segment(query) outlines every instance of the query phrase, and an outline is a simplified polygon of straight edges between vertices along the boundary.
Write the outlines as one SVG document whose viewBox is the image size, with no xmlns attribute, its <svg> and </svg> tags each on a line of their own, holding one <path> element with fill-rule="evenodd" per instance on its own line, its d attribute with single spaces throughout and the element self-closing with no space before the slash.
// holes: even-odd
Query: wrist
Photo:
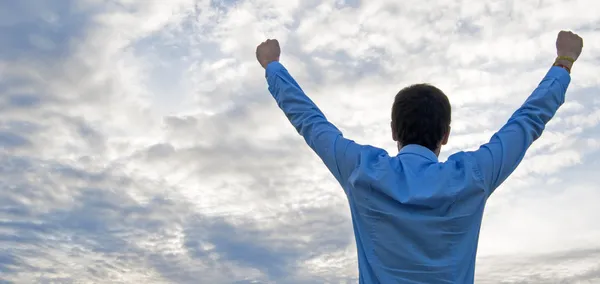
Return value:
<svg viewBox="0 0 600 284">
<path fill-rule="evenodd" d="M 571 61 L 558 58 L 557 58 L 553 64 L 553 66 L 556 66 L 564 68 L 570 73 L 572 69 L 573 63 Z"/>
<path fill-rule="evenodd" d="M 267 66 L 271 63 L 276 61 L 278 60 L 263 60 L 265 61 L 261 61 L 260 63 L 264 69 L 267 69 Z"/>
</svg>

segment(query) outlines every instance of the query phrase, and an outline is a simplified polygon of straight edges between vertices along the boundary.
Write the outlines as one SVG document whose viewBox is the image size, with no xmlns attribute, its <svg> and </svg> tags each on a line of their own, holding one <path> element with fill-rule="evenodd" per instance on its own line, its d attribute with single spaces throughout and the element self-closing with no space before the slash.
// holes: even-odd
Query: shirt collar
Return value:
<svg viewBox="0 0 600 284">
<path fill-rule="evenodd" d="M 399 152 L 399 155 L 408 153 L 411 154 L 415 154 L 423 157 L 434 162 L 438 162 L 438 157 L 429 149 L 420 145 L 414 144 L 408 144 L 410 145 L 403 146 Z"/>
</svg>

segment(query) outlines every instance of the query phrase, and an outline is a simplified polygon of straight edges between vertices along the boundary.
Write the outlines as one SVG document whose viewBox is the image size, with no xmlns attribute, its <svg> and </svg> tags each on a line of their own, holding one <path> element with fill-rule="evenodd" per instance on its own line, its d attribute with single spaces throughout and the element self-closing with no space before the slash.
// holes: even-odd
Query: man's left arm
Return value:
<svg viewBox="0 0 600 284">
<path fill-rule="evenodd" d="M 344 138 L 340 130 L 327 120 L 325 116 L 310 98 L 308 97 L 282 64 L 277 61 L 272 61 L 266 67 L 266 74 L 269 90 L 279 106 L 300 135 L 304 137 L 305 141 L 322 160 L 331 172 L 343 186 L 358 163 L 361 146 L 351 140 Z"/>
</svg>

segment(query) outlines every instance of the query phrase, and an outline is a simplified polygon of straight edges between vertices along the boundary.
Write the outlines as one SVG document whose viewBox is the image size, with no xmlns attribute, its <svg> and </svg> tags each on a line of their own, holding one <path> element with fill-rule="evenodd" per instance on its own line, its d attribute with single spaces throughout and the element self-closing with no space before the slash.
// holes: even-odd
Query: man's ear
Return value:
<svg viewBox="0 0 600 284">
<path fill-rule="evenodd" d="M 390 124 L 392 136 L 393 141 L 398 141 L 396 130 L 394 126 L 392 121 L 391 120 Z"/>
<path fill-rule="evenodd" d="M 447 131 L 443 138 L 441 145 L 446 145 L 448 143 L 449 137 L 451 131 L 451 127 L 449 126 Z"/>
</svg>

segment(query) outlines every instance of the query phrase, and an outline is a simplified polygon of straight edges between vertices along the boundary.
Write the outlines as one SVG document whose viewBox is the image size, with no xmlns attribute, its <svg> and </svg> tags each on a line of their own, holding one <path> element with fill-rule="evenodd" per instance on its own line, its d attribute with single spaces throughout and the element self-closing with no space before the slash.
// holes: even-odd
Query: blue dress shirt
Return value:
<svg viewBox="0 0 600 284">
<path fill-rule="evenodd" d="M 360 283 L 473 283 L 478 240 L 483 211 L 488 197 L 512 173 L 523 158 L 527 149 L 542 133 L 546 124 L 564 102 L 566 90 L 570 82 L 570 74 L 562 67 L 552 67 L 532 94 L 499 131 L 492 136 L 491 140 L 475 151 L 457 153 L 450 156 L 446 162 L 439 162 L 437 156 L 427 148 L 417 145 L 405 145 L 396 156 L 390 156 L 386 151 L 376 147 L 358 144 L 344 137 L 338 128 L 331 124 L 279 61 L 267 65 L 266 75 L 270 93 L 289 120 L 342 186 L 349 202 L 357 248 Z"/>
</svg>

